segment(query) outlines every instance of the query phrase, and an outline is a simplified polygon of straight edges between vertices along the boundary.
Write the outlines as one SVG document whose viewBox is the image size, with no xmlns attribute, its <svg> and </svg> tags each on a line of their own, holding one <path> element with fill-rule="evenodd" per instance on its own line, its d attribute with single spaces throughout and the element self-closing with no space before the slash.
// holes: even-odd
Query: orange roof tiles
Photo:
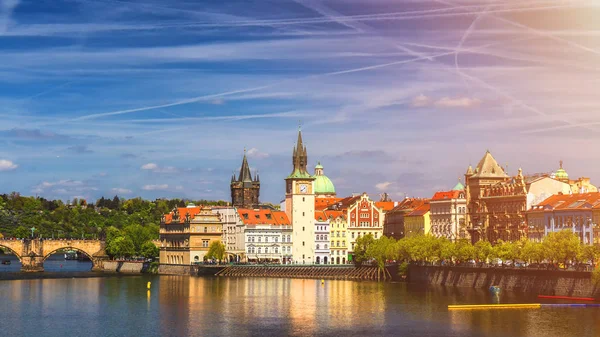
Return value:
<svg viewBox="0 0 600 337">
<path fill-rule="evenodd" d="M 343 199 L 341 198 L 315 198 L 315 209 L 317 210 L 321 210 L 325 209 L 331 205 L 333 205 Z"/>
<path fill-rule="evenodd" d="M 429 202 L 426 202 L 421 205 L 413 210 L 412 212 L 407 215 L 408 216 L 420 216 L 424 215 L 428 212 L 430 211 L 430 206 Z"/>
<path fill-rule="evenodd" d="M 338 217 L 343 216 L 343 212 L 342 211 L 324 210 L 316 210 L 315 213 L 315 220 L 320 221 L 326 221 L 330 219 L 334 219 Z"/>
<path fill-rule="evenodd" d="M 242 222 L 246 225 L 261 225 L 265 224 L 272 225 L 290 225 L 290 222 L 285 212 L 283 211 L 275 211 L 268 209 L 243 209 L 239 208 L 237 211 L 239 215 Z"/>
<path fill-rule="evenodd" d="M 430 201 L 427 199 L 422 199 L 406 198 L 390 211 L 391 212 L 405 212 L 408 210 L 414 209 L 419 207 L 425 203 Z"/>
<path fill-rule="evenodd" d="M 448 191 L 444 192 L 436 192 L 432 198 L 431 200 L 433 201 L 440 200 L 457 199 L 462 191 Z"/>
<path fill-rule="evenodd" d="M 375 206 L 381 210 L 385 212 L 391 211 L 395 206 L 398 203 L 394 202 L 381 201 L 379 202 L 375 202 Z"/>
<path fill-rule="evenodd" d="M 189 207 L 191 208 L 185 207 L 181 207 L 177 208 L 177 209 L 179 213 L 179 219 L 181 220 L 185 219 L 187 213 L 188 214 L 189 214 L 191 218 L 192 218 L 199 213 L 200 213 L 201 207 L 197 206 L 195 207 Z M 172 222 L 173 213 L 171 210 L 171 212 L 165 215 L 165 224 L 168 224 Z"/>
<path fill-rule="evenodd" d="M 593 193 L 573 194 L 561 194 L 553 195 L 536 205 L 535 204 L 531 211 L 548 210 L 563 210 L 586 209 L 592 209 L 590 208 L 600 209 L 600 192 Z"/>
</svg>

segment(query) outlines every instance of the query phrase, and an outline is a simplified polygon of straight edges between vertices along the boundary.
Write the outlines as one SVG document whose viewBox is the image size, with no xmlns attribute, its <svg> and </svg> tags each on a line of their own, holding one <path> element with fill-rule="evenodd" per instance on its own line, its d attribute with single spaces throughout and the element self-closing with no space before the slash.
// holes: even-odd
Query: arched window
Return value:
<svg viewBox="0 0 600 337">
<path fill-rule="evenodd" d="M 320 245 L 318 243 L 316 246 L 317 251 L 318 250 L 320 249 Z"/>
</svg>

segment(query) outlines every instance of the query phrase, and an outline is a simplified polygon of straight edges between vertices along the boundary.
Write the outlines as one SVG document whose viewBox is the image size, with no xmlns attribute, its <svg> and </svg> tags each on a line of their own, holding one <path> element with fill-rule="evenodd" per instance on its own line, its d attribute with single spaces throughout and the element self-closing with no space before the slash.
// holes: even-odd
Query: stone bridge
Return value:
<svg viewBox="0 0 600 337">
<path fill-rule="evenodd" d="M 13 252 L 20 261 L 22 265 L 21 270 L 27 272 L 39 272 L 44 270 L 43 265 L 44 261 L 51 255 L 60 250 L 74 250 L 82 253 L 88 256 L 92 262 L 94 271 L 103 269 L 103 261 L 108 259 L 105 249 L 106 245 L 104 241 L 94 240 L 58 240 L 46 239 L 42 240 L 38 239 L 25 239 L 23 240 L 0 240 L 0 248 L 5 248 Z"/>
</svg>

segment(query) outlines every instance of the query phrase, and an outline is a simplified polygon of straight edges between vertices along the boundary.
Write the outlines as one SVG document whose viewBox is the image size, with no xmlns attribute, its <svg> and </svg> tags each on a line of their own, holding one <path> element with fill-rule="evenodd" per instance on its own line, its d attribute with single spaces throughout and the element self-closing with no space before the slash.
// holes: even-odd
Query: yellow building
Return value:
<svg viewBox="0 0 600 337">
<path fill-rule="evenodd" d="M 215 241 L 220 241 L 223 233 L 223 226 L 219 214 L 213 213 L 211 207 L 198 207 L 191 204 L 184 208 L 176 208 L 171 212 L 162 217 L 160 225 L 160 260 L 161 264 L 168 264 L 187 265 L 203 261 L 211 243 Z"/>
<path fill-rule="evenodd" d="M 315 212 L 315 219 L 318 221 L 329 221 L 330 237 L 330 264 L 338 265 L 347 263 L 348 246 L 347 237 L 347 223 L 345 215 L 342 211 L 321 210 Z"/>
<path fill-rule="evenodd" d="M 430 210 L 430 206 L 429 202 L 428 202 L 415 209 L 410 213 L 404 217 L 405 225 L 405 237 L 408 237 L 420 234 L 428 234 L 431 229 Z"/>
</svg>

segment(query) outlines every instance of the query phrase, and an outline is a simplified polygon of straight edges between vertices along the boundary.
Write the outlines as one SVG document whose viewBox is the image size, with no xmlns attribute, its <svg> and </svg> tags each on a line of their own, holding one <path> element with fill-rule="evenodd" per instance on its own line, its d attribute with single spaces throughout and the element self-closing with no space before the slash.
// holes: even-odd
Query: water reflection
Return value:
<svg viewBox="0 0 600 337">
<path fill-rule="evenodd" d="M 495 300 L 487 291 L 453 288 L 427 288 L 413 285 L 369 282 L 335 281 L 328 280 L 323 284 L 318 280 L 241 278 L 199 278 L 180 276 L 141 276 L 137 277 L 110 277 L 104 278 L 7 281 L 0 282 L 0 301 L 6 309 L 3 313 L 3 335 L 33 335 L 56 336 L 72 335 L 99 336 L 305 336 L 363 336 L 382 335 L 429 336 L 596 336 L 600 329 L 596 318 L 600 310 L 574 308 L 522 310 L 480 310 L 448 311 L 446 305 L 456 303 L 491 303 Z M 502 293 L 498 299 L 502 303 L 531 302 L 531 298 L 512 293 Z M 148 281 L 153 283 L 150 291 L 146 286 Z"/>
</svg>

